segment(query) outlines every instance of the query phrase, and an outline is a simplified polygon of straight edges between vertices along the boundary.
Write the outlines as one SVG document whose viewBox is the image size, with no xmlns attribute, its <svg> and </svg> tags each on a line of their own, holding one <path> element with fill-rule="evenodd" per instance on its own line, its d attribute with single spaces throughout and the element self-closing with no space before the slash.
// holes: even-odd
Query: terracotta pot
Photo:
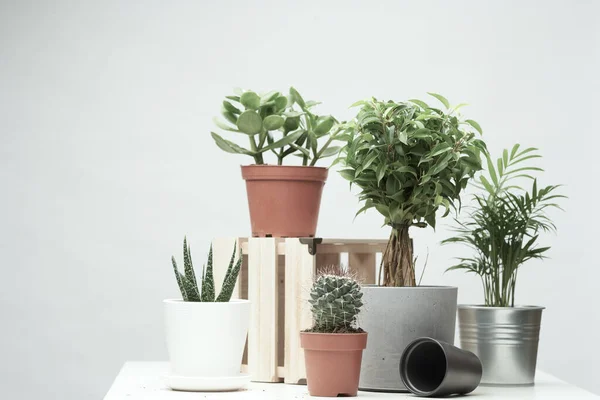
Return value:
<svg viewBox="0 0 600 400">
<path fill-rule="evenodd" d="M 344 396 L 357 396 L 362 357 L 362 351 L 366 348 L 367 338 L 367 333 L 349 333 L 341 334 L 313 333 L 301 332 L 301 345 L 304 350 L 308 390 L 311 396 L 331 397 Z"/>
<path fill-rule="evenodd" d="M 253 236 L 264 237 L 315 237 L 321 198 L 322 190 L 328 174 L 328 170 L 322 167 L 302 166 L 252 165 L 242 167 L 242 176 L 246 183 L 250 216 Z"/>
</svg>

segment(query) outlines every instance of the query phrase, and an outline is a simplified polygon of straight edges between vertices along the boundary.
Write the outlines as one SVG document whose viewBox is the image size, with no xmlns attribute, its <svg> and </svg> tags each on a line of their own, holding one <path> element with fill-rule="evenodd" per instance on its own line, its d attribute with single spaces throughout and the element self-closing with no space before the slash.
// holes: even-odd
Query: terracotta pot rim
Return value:
<svg viewBox="0 0 600 400">
<path fill-rule="evenodd" d="M 314 332 L 300 332 L 302 336 L 303 335 L 307 335 L 316 336 L 320 335 L 325 336 L 350 336 L 363 335 L 367 335 L 368 333 L 369 332 L 364 332 L 344 333 L 334 333 Z"/>
<path fill-rule="evenodd" d="M 301 347 L 306 351 L 345 352 L 354 352 L 358 351 L 362 352 L 366 347 L 368 337 L 367 332 L 355 333 L 329 333 L 307 332 L 301 332 Z"/>
<path fill-rule="evenodd" d="M 247 181 L 300 181 L 317 182 L 323 185 L 326 180 L 328 175 L 328 169 L 323 167 L 307 166 L 290 166 L 268 165 L 249 165 L 245 166 L 241 165 L 242 178 Z"/>
<path fill-rule="evenodd" d="M 242 169 L 247 168 L 255 168 L 253 167 L 260 168 L 268 168 L 289 169 L 313 169 L 328 170 L 328 168 L 327 167 L 315 166 L 293 165 L 287 165 L 265 164 L 250 164 L 248 165 L 240 165 Z"/>
</svg>

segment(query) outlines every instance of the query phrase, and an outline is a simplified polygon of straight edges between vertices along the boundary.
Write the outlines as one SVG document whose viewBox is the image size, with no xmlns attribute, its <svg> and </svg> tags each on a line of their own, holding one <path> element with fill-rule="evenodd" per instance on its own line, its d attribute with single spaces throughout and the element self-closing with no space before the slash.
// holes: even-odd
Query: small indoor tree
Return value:
<svg viewBox="0 0 600 400">
<path fill-rule="evenodd" d="M 471 119 L 463 120 L 458 112 L 461 105 L 452 108 L 444 96 L 430 93 L 443 104 L 444 109 L 432 107 L 420 100 L 411 100 L 407 102 L 380 101 L 373 99 L 354 103 L 362 107 L 355 118 L 345 125 L 346 145 L 342 148 L 339 160 L 345 168 L 340 171 L 342 176 L 361 189 L 359 197 L 364 204 L 357 214 L 373 207 L 384 216 L 385 224 L 392 228 L 389 241 L 381 263 L 379 283 L 385 286 L 415 286 L 416 282 L 412 240 L 409 233 L 411 226 L 436 228 L 436 213 L 440 207 L 445 208 L 444 217 L 460 202 L 460 195 L 469 180 L 481 167 L 481 153 L 485 151 L 485 143 L 476 137 L 482 132 L 479 124 Z"/>
</svg>

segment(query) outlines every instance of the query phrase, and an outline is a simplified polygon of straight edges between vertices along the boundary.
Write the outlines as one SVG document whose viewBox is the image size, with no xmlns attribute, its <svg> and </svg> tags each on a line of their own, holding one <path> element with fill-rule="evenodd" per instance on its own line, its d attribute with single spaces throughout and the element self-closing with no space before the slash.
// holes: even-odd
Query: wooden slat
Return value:
<svg viewBox="0 0 600 400">
<path fill-rule="evenodd" d="M 322 244 L 319 244 L 317 248 L 317 253 L 326 254 L 337 254 L 345 252 L 376 253 L 380 253 L 384 251 L 387 244 L 387 239 L 372 239 L 368 240 L 354 239 L 323 239 Z M 286 245 L 284 239 L 277 239 L 277 254 L 281 255 L 285 255 L 285 251 Z M 246 238 L 240 238 L 242 251 L 243 254 L 248 254 L 248 243 Z"/>
<path fill-rule="evenodd" d="M 331 266 L 340 266 L 340 253 L 333 253 L 329 254 L 317 252 L 316 257 L 316 266 L 317 270 Z"/>
<path fill-rule="evenodd" d="M 326 254 L 337 253 L 335 254 L 344 253 L 381 253 L 385 251 L 386 244 L 364 244 L 354 243 L 352 244 L 322 244 L 318 245 L 317 249 L 317 253 Z"/>
<path fill-rule="evenodd" d="M 376 253 L 349 253 L 348 258 L 348 266 L 350 271 L 356 273 L 358 281 L 363 284 L 374 284 L 376 277 Z"/>
<path fill-rule="evenodd" d="M 285 347 L 284 378 L 286 383 L 297 383 L 306 376 L 303 351 L 300 345 L 300 331 L 311 327 L 312 319 L 308 302 L 309 288 L 315 275 L 315 257 L 310 255 L 306 245 L 301 244 L 297 238 L 290 238 L 285 240 L 286 255 L 285 264 L 285 290 L 286 294 L 285 313 Z"/>
<path fill-rule="evenodd" d="M 275 238 L 249 238 L 248 243 L 248 296 L 251 303 L 251 318 L 248 342 L 248 356 L 249 372 L 253 381 L 270 382 L 278 382 L 277 359 L 278 340 L 277 336 L 278 326 L 278 265 Z"/>
</svg>

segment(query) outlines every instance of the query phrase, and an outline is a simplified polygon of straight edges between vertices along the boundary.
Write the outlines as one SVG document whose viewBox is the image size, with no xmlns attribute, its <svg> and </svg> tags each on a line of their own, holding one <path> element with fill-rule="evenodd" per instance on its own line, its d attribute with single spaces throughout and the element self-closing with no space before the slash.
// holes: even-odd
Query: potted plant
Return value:
<svg viewBox="0 0 600 400">
<path fill-rule="evenodd" d="M 370 345 L 364 354 L 360 383 L 361 390 L 402 391 L 407 390 L 398 378 L 398 364 L 403 350 L 414 339 L 425 336 L 451 343 L 454 339 L 457 288 L 417 286 L 413 245 L 409 230 L 414 227 L 435 227 L 437 210 L 441 207 L 445 208 L 444 217 L 454 208 L 469 180 L 481 167 L 480 155 L 486 146 L 477 136 L 481 129 L 478 123 L 469 119 L 463 120 L 458 111 L 460 106 L 452 107 L 442 95 L 430 94 L 444 105 L 444 111 L 419 100 L 404 102 L 380 101 L 373 99 L 354 103 L 362 107 L 356 117 L 345 125 L 345 134 L 340 135 L 347 140 L 338 159 L 344 167 L 340 172 L 342 176 L 361 189 L 359 199 L 365 203 L 357 214 L 374 207 L 384 218 L 384 224 L 391 228 L 389 241 L 382 258 L 377 286 L 363 287 L 365 308 L 361 324 L 371 335 Z"/>
<path fill-rule="evenodd" d="M 219 294 L 215 293 L 213 270 L 212 245 L 209 252 L 207 264 L 203 267 L 201 279 L 197 280 L 192 262 L 191 250 L 184 238 L 183 252 L 184 256 L 184 273 L 179 271 L 174 256 L 172 260 L 173 267 L 182 298 L 164 300 L 166 338 L 170 361 L 170 372 L 166 379 L 167 385 L 175 390 L 198 391 L 232 390 L 240 388 L 249 383 L 249 375 L 240 373 L 242 359 L 249 323 L 250 304 L 248 300 L 230 300 L 241 266 L 241 256 L 235 263 L 236 253 L 235 247 Z"/>
<path fill-rule="evenodd" d="M 480 176 L 481 192 L 474 195 L 475 206 L 466 219 L 458 224 L 456 236 L 446 240 L 442 243 L 461 243 L 471 248 L 475 254 L 469 257 L 459 257 L 459 262 L 448 270 L 463 270 L 477 274 L 481 278 L 484 292 L 484 303 L 480 305 L 460 305 L 458 311 L 461 347 L 478 355 L 483 365 L 482 384 L 534 384 L 534 379 L 541 319 L 543 307 L 522 305 L 515 305 L 515 291 L 517 274 L 521 266 L 530 259 L 543 259 L 549 248 L 537 245 L 541 233 L 555 231 L 555 226 L 547 214 L 548 210 L 559 207 L 556 201 L 564 196 L 556 193 L 557 186 L 538 187 L 536 178 L 530 174 L 543 170 L 526 161 L 541 157 L 534 148 L 521 149 L 517 143 L 510 151 L 505 149 L 495 165 L 487 154 L 487 173 Z M 520 180 L 532 180 L 530 190 L 520 186 Z"/>
<path fill-rule="evenodd" d="M 367 333 L 361 329 L 356 327 L 356 320 L 362 305 L 362 296 L 361 287 L 355 279 L 338 269 L 332 269 L 319 275 L 314 282 L 310 294 L 310 302 L 313 319 L 313 327 L 307 331 L 301 332 L 301 345 L 304 350 L 308 390 L 311 396 L 335 397 L 340 396 L 356 396 L 361 366 L 362 353 L 367 344 Z"/>
<path fill-rule="evenodd" d="M 338 131 L 335 118 L 329 115 L 320 116 L 311 111 L 319 102 L 307 101 L 292 87 L 287 96 L 275 91 L 260 95 L 252 91 L 239 92 L 223 101 L 222 114 L 226 121 L 215 119 L 216 125 L 223 130 L 241 135 L 249 142 L 249 148 L 245 148 L 213 132 L 212 136 L 217 146 L 226 152 L 251 156 L 255 163 L 241 167 L 246 184 L 253 237 L 315 237 L 322 190 L 329 170 L 315 166 L 318 160 L 339 153 L 339 147 L 330 146 Z M 300 156 L 302 166 L 283 166 L 284 159 L 291 155 Z M 276 165 L 267 164 L 266 155 L 274 154 Z"/>
</svg>

